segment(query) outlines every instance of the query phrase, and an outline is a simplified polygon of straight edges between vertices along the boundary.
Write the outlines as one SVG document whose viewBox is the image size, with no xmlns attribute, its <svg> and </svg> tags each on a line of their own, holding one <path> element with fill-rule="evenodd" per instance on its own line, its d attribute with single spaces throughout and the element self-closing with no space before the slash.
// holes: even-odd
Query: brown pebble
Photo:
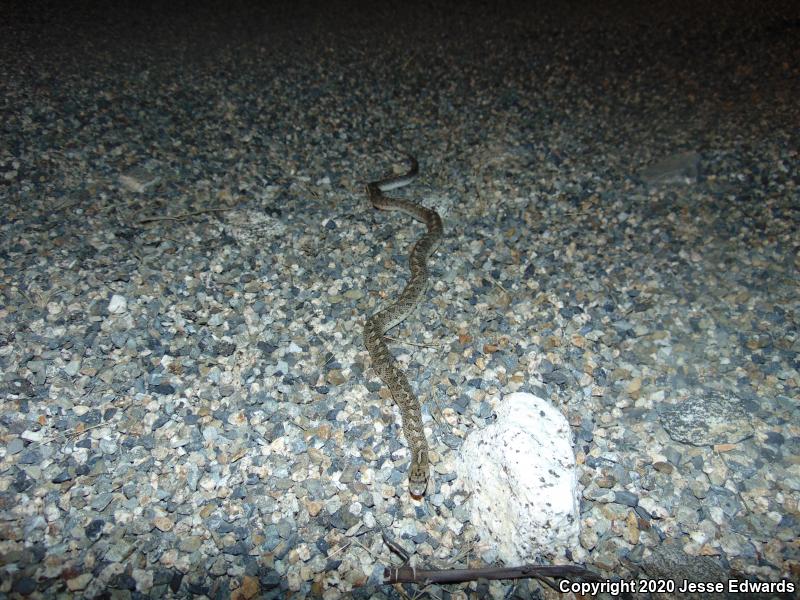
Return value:
<svg viewBox="0 0 800 600">
<path fill-rule="evenodd" d="M 174 527 L 174 522 L 166 517 L 161 516 L 153 518 L 153 523 L 160 531 L 165 532 L 169 531 Z"/>
<path fill-rule="evenodd" d="M 305 505 L 308 512 L 311 517 L 316 517 L 320 512 L 324 504 L 320 501 L 306 500 Z"/>
<path fill-rule="evenodd" d="M 612 488 L 616 482 L 615 478 L 611 476 L 601 476 L 595 480 L 598 486 L 598 487 L 606 489 Z"/>
<path fill-rule="evenodd" d="M 663 461 L 659 461 L 652 464 L 653 468 L 661 473 L 670 474 L 673 472 L 674 468 L 670 463 Z"/>
<path fill-rule="evenodd" d="M 248 600 L 257 596 L 260 591 L 260 586 L 258 580 L 254 577 L 245 575 L 242 581 L 242 585 L 231 593 L 231 600 Z"/>
</svg>

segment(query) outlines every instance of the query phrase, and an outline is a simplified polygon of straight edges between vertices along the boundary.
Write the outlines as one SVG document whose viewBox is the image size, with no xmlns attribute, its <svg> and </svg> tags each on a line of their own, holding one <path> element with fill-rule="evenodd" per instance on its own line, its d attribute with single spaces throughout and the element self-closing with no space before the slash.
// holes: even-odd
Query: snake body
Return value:
<svg viewBox="0 0 800 600">
<path fill-rule="evenodd" d="M 424 496 L 429 476 L 428 447 L 423 428 L 420 404 L 403 372 L 390 352 L 384 337 L 385 333 L 404 320 L 417 305 L 428 283 L 427 259 L 432 255 L 442 236 L 442 221 L 437 212 L 410 201 L 386 196 L 383 192 L 407 185 L 413 181 L 418 173 L 418 163 L 414 157 L 409 156 L 410 168 L 405 174 L 367 183 L 367 194 L 373 207 L 380 210 L 403 212 L 426 225 L 428 231 L 414 245 L 409 254 L 410 279 L 394 303 L 380 310 L 366 319 L 364 331 L 364 342 L 372 361 L 373 368 L 388 388 L 401 413 L 403 429 L 411 454 L 411 462 L 409 470 L 409 491 L 414 498 Z"/>
</svg>

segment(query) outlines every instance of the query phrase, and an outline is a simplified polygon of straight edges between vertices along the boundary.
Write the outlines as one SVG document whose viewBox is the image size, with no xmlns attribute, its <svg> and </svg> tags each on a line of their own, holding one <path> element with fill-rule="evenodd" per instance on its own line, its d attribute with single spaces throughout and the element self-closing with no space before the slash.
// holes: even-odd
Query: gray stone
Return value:
<svg viewBox="0 0 800 600">
<path fill-rule="evenodd" d="M 712 392 L 702 396 L 695 396 L 677 404 L 662 406 L 659 411 L 659 418 L 662 425 L 672 439 L 697 446 L 739 442 L 753 435 L 753 428 L 749 415 L 744 408 L 742 401 L 734 397 L 728 397 Z"/>
<path fill-rule="evenodd" d="M 693 150 L 672 155 L 661 159 L 641 171 L 641 178 L 650 185 L 670 185 L 695 183 L 699 179 L 700 167 L 700 155 Z"/>
<path fill-rule="evenodd" d="M 693 556 L 686 554 L 676 542 L 662 544 L 654 549 L 652 553 L 642 561 L 642 567 L 651 579 L 668 580 L 674 581 L 676 590 L 680 588 L 684 580 L 691 582 L 727 582 L 728 572 L 724 569 L 714 560 L 706 556 Z M 725 598 L 725 595 L 715 594 L 698 594 L 688 593 L 679 596 L 663 593 L 654 593 L 653 598 L 657 600 L 671 600 L 677 597 L 686 598 L 692 600 L 704 600 L 710 598 Z"/>
</svg>

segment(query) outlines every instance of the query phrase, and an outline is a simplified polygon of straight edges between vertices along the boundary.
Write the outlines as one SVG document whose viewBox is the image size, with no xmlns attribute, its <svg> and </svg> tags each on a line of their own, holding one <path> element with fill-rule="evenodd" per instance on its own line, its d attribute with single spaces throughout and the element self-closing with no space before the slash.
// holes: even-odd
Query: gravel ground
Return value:
<svg viewBox="0 0 800 600">
<path fill-rule="evenodd" d="M 559 405 L 573 427 L 582 490 L 580 546 L 569 556 L 540 556 L 534 560 L 581 563 L 610 577 L 664 576 L 663 552 L 762 581 L 800 580 L 800 384 L 799 285 L 800 10 L 787 3 L 680 2 L 659 9 L 623 2 L 560 5 L 430 3 L 342 3 L 326 8 L 300 2 L 254 10 L 243 3 L 109 9 L 99 2 L 2 4 L 0 28 L 0 201 L 0 596 L 5 597 L 412 598 L 422 588 L 381 586 L 383 567 L 400 562 L 380 537 L 381 528 L 426 567 L 476 566 L 492 554 L 475 535 L 452 462 L 466 434 L 486 423 L 508 392 L 530 391 Z M 360 336 L 364 318 L 403 287 L 408 247 L 422 230 L 402 215 L 378 214 L 367 205 L 363 183 L 402 168 L 402 150 L 420 160 L 419 183 L 399 191 L 440 210 L 446 237 L 431 261 L 433 285 L 415 315 L 394 332 L 394 351 L 423 395 L 434 464 L 434 485 L 423 502 L 413 502 L 405 491 L 408 457 L 397 414 L 371 367 Z M 425 587 L 430 598 L 524 598 L 553 596 L 534 581 Z"/>
</svg>

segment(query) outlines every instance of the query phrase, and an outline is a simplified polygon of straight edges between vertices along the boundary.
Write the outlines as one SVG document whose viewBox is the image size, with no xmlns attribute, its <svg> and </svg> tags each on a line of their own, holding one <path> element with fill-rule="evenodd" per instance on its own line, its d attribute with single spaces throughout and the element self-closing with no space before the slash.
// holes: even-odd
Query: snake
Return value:
<svg viewBox="0 0 800 600">
<path fill-rule="evenodd" d="M 423 427 L 420 402 L 414 393 L 405 374 L 401 369 L 387 346 L 385 334 L 404 320 L 416 307 L 428 284 L 429 276 L 427 261 L 440 242 L 443 232 L 442 220 L 437 212 L 409 200 L 386 196 L 385 192 L 408 185 L 417 177 L 419 170 L 418 162 L 413 156 L 407 155 L 410 165 L 406 173 L 370 182 L 366 186 L 367 195 L 373 207 L 383 211 L 399 211 L 426 225 L 427 231 L 413 246 L 408 256 L 410 276 L 404 288 L 392 303 L 366 318 L 364 329 L 364 343 L 372 362 L 373 369 L 388 388 L 401 414 L 403 432 L 411 454 L 408 476 L 408 488 L 412 497 L 421 498 L 425 493 L 428 483 L 430 467 L 427 442 Z"/>
</svg>

